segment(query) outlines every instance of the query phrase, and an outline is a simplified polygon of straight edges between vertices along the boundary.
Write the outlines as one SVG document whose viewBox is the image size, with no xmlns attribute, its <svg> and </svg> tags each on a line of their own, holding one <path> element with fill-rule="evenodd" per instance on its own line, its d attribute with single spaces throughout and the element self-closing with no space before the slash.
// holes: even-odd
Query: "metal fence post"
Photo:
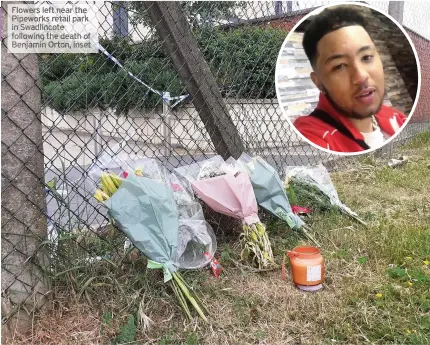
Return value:
<svg viewBox="0 0 430 345">
<path fill-rule="evenodd" d="M 100 108 L 96 110 L 95 109 L 92 115 L 93 116 L 94 136 L 94 154 L 97 158 L 98 156 L 102 150 L 102 143 L 101 126 L 101 122 L 102 112 Z"/>
<path fill-rule="evenodd" d="M 404 1 L 389 1 L 389 5 L 388 12 L 399 24 L 403 25 L 403 19 L 404 5 Z"/>
<path fill-rule="evenodd" d="M 129 32 L 128 25 L 128 14 L 126 8 L 124 8 L 124 2 L 120 1 L 113 1 L 113 33 L 115 37 L 118 37 L 122 38 L 127 37 Z"/>
<path fill-rule="evenodd" d="M 162 115 L 163 127 L 163 133 L 164 141 L 163 139 L 165 156 L 168 157 L 171 155 L 171 137 L 170 116 L 170 93 L 168 92 L 163 92 L 163 111 Z"/>
</svg>

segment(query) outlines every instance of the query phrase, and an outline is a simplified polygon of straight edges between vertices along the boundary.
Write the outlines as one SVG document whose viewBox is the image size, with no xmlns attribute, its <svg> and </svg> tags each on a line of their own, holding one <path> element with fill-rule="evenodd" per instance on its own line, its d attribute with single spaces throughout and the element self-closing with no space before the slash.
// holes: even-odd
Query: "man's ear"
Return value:
<svg viewBox="0 0 430 345">
<path fill-rule="evenodd" d="M 324 93 L 325 92 L 325 88 L 324 87 L 320 81 L 318 76 L 317 75 L 313 70 L 310 75 L 312 81 L 319 90 Z"/>
</svg>

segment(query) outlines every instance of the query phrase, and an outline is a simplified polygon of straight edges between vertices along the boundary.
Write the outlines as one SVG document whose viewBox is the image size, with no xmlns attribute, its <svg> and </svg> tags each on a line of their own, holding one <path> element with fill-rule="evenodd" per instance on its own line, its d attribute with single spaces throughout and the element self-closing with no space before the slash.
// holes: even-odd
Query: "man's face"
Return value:
<svg viewBox="0 0 430 345">
<path fill-rule="evenodd" d="M 324 91 L 337 109 L 346 116 L 359 119 L 368 117 L 378 112 L 382 104 L 385 90 L 383 66 L 378 53 L 370 37 L 362 26 L 349 26 L 334 31 L 324 36 L 318 43 L 317 48 L 318 56 L 311 76 L 313 81 L 320 89 Z"/>
</svg>

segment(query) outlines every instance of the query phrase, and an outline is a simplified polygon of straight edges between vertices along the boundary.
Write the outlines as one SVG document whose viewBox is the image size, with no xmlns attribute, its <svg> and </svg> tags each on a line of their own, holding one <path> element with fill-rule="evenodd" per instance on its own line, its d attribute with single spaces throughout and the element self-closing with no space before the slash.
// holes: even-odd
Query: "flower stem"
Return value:
<svg viewBox="0 0 430 345">
<path fill-rule="evenodd" d="M 206 317 L 200 307 L 196 301 L 193 296 L 192 297 L 189 290 L 187 287 L 178 275 L 179 274 L 175 271 L 172 275 L 175 281 L 178 285 L 179 287 L 182 291 L 184 295 L 190 302 L 193 306 L 197 312 L 205 322 L 209 322 L 208 321 Z"/>
</svg>

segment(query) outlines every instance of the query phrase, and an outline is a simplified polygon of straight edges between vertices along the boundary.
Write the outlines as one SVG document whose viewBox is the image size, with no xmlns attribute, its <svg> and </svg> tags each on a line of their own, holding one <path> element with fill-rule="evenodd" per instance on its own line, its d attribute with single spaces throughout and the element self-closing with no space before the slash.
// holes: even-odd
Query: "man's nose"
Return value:
<svg viewBox="0 0 430 345">
<path fill-rule="evenodd" d="M 369 78 L 369 74 L 365 66 L 358 65 L 357 64 L 353 70 L 352 81 L 354 85 L 361 85 L 365 83 L 366 83 Z"/>
</svg>

